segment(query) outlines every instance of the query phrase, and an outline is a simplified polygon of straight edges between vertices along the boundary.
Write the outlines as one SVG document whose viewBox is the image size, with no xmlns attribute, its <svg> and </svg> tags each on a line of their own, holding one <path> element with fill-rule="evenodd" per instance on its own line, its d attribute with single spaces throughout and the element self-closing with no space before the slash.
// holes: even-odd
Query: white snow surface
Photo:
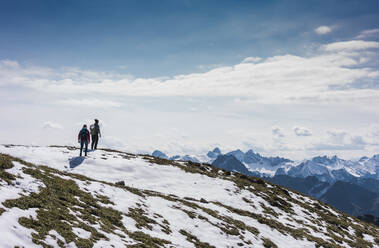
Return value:
<svg viewBox="0 0 379 248">
<path fill-rule="evenodd" d="M 291 203 L 295 215 L 291 215 L 276 207 L 272 206 L 258 194 L 239 188 L 231 181 L 218 178 L 212 178 L 202 174 L 188 173 L 177 167 L 165 165 L 152 164 L 141 156 L 125 158 L 123 153 L 111 152 L 100 150 L 89 152 L 88 157 L 82 158 L 78 157 L 79 151 L 61 147 L 0 146 L 0 153 L 4 153 L 38 165 L 45 165 L 62 171 L 84 175 L 90 178 L 111 183 L 123 181 L 126 186 L 146 190 L 150 190 L 167 195 L 174 195 L 180 198 L 206 199 L 206 202 L 195 202 L 200 206 L 214 210 L 220 215 L 230 217 L 260 230 L 258 235 L 245 231 L 243 240 L 252 242 L 250 244 L 244 243 L 243 247 L 264 247 L 262 238 L 268 238 L 280 247 L 315 247 L 315 243 L 305 240 L 298 240 L 290 235 L 286 235 L 248 216 L 241 216 L 213 202 L 219 202 L 227 206 L 266 216 L 263 206 L 271 207 L 279 215 L 278 220 L 285 225 L 306 228 L 311 235 L 323 239 L 330 239 L 325 233 L 326 228 L 315 225 L 312 220 L 318 218 L 317 214 L 308 212 L 298 205 Z M 179 230 L 184 230 L 195 236 L 202 242 L 206 242 L 216 247 L 238 247 L 242 241 L 240 237 L 221 232 L 219 226 L 228 225 L 201 209 L 193 209 L 179 202 L 174 202 L 160 197 L 148 196 L 144 198 L 124 189 L 107 184 L 93 181 L 89 182 L 74 179 L 81 189 L 89 192 L 94 195 L 98 194 L 107 196 L 114 204 L 110 207 L 127 214 L 131 208 L 139 207 L 143 209 L 148 217 L 155 220 L 158 224 L 152 224 L 152 229 L 142 228 L 143 232 L 153 237 L 169 240 L 174 247 L 195 247 Z M 0 229 L 4 238 L 0 238 L 0 247 L 13 247 L 17 245 L 27 247 L 40 247 L 32 243 L 31 236 L 32 230 L 21 226 L 17 220 L 22 216 L 36 215 L 34 209 L 24 210 L 12 208 L 0 215 Z M 22 172 L 22 164 L 14 162 L 14 167 L 8 171 L 21 176 L 14 186 L 2 184 L 0 188 L 0 202 L 10 199 L 18 198 L 21 194 L 27 194 L 38 191 L 44 185 L 30 176 Z M 136 243 L 133 239 L 109 233 L 104 233 L 110 240 L 98 240 L 93 247 L 123 247 Z M 123 216 L 122 223 L 130 232 L 141 231 L 136 225 L 136 221 L 131 217 Z M 46 243 L 54 247 L 58 247 L 57 239 L 65 241 L 57 232 L 51 231 L 46 238 Z M 293 192 L 289 192 L 292 198 L 312 204 L 317 202 Z M 73 232 L 79 237 L 86 239 L 90 238 L 90 233 L 80 228 L 74 228 Z M 209 221 L 199 218 L 192 218 L 182 210 L 194 212 L 196 216 L 206 217 Z M 172 232 L 168 234 L 162 231 L 162 227 L 167 221 Z M 338 217 L 338 213 L 329 208 L 324 208 L 332 214 Z M 316 233 L 310 226 L 324 230 Z M 365 236 L 365 240 L 372 241 L 372 236 Z M 74 243 L 69 243 L 66 247 L 76 247 Z M 97 231 L 102 232 L 98 226 Z M 304 227 L 300 223 L 306 223 Z"/>
<path fill-rule="evenodd" d="M 29 216 L 36 217 L 35 209 L 22 210 L 18 208 L 12 208 L 4 212 L 0 217 L 0 228 L 1 234 L 0 243 L 0 247 L 12 247 L 16 246 L 23 247 L 39 247 L 32 242 L 31 234 L 32 230 L 24 227 L 18 223 L 18 219 L 23 216 L 27 217 Z M 23 173 L 22 170 L 23 165 L 22 165 L 14 161 L 14 167 L 6 171 L 19 176 L 23 178 L 18 178 L 14 186 L 8 185 L 7 183 L 0 181 L 0 207 L 4 209 L 3 202 L 8 199 L 15 199 L 20 197 L 20 194 L 27 195 L 31 192 L 37 192 L 39 187 L 44 185 L 28 175 Z"/>
</svg>

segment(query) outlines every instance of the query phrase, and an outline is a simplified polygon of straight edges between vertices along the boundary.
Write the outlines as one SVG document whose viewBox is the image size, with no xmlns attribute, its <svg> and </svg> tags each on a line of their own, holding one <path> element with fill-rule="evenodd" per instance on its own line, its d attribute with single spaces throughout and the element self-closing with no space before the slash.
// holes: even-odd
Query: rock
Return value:
<svg viewBox="0 0 379 248">
<path fill-rule="evenodd" d="M 123 181 L 118 181 L 120 182 L 116 182 L 115 184 L 121 186 L 125 186 L 125 182 Z"/>
</svg>

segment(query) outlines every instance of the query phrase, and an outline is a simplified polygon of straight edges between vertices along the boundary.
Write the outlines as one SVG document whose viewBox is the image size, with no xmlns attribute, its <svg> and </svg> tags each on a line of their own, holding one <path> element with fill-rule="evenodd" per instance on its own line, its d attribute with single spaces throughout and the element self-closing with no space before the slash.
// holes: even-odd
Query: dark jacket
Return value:
<svg viewBox="0 0 379 248">
<path fill-rule="evenodd" d="M 88 142 L 90 142 L 90 134 L 88 130 L 89 129 L 83 128 L 82 128 L 78 135 L 78 140 L 81 141 L 83 139 L 87 139 Z"/>
</svg>

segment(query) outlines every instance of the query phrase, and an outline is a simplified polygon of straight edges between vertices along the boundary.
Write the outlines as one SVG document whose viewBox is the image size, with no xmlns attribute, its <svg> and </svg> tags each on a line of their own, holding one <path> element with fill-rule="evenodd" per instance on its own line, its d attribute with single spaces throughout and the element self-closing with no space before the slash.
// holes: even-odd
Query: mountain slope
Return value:
<svg viewBox="0 0 379 248">
<path fill-rule="evenodd" d="M 329 204 L 338 209 L 354 216 L 369 215 L 379 216 L 379 197 L 377 192 L 379 191 L 378 185 L 378 181 L 373 179 L 357 178 L 359 179 L 353 181 L 353 183 L 338 181 L 331 185 L 328 183 L 319 181 L 315 176 L 310 176 L 305 178 L 297 177 L 292 177 L 285 175 L 277 175 L 265 179 L 270 182 L 293 189 L 300 192 L 317 198 L 324 202 Z"/>
<path fill-rule="evenodd" d="M 38 247 L 49 245 L 56 247 L 236 247 L 374 247 L 379 245 L 379 229 L 335 210 L 315 200 L 256 178 L 234 173 L 226 172 L 210 165 L 190 162 L 172 161 L 145 155 L 136 155 L 110 150 L 100 150 L 90 153 L 87 159 L 77 158 L 78 150 L 72 147 L 46 147 L 0 146 L 0 178 L 0 226 L 2 233 L 0 247 Z"/>
<path fill-rule="evenodd" d="M 219 155 L 215 161 L 213 161 L 212 165 L 224 170 L 238 172 L 248 175 L 249 173 L 248 169 L 238 160 L 232 155 Z"/>
<path fill-rule="evenodd" d="M 310 196 L 314 197 L 318 197 L 322 195 L 330 186 L 330 184 L 328 183 L 319 181 L 316 177 L 312 176 L 304 178 L 296 177 L 292 177 L 285 175 L 276 175 L 276 176 L 269 178 L 265 178 L 266 180 L 276 184 L 290 188 Z"/>
<path fill-rule="evenodd" d="M 338 181 L 329 188 L 328 190 L 320 199 L 325 202 L 334 206 L 338 209 L 347 213 L 357 216 L 365 214 L 372 214 L 375 216 L 379 216 L 379 207 L 375 205 L 379 204 L 379 197 L 378 195 L 359 186 L 355 184 L 346 182 Z"/>
</svg>

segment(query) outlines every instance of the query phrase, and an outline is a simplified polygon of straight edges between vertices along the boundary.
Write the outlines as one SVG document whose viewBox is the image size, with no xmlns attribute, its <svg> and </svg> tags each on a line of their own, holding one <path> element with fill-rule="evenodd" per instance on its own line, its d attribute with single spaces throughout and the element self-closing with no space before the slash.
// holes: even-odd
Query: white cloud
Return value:
<svg viewBox="0 0 379 248">
<path fill-rule="evenodd" d="M 322 47 L 323 50 L 331 52 L 342 51 L 353 51 L 369 49 L 374 48 L 379 48 L 379 42 L 372 41 L 356 40 L 351 40 L 349 41 L 337 42 L 328 44 L 323 46 Z"/>
<path fill-rule="evenodd" d="M 272 129 L 272 133 L 275 137 L 280 138 L 285 137 L 284 132 L 283 134 L 283 129 L 279 127 L 273 127 Z"/>
<path fill-rule="evenodd" d="M 256 63 L 262 60 L 262 58 L 258 57 L 249 57 L 245 58 L 242 62 L 243 63 Z"/>
<path fill-rule="evenodd" d="M 309 147 L 310 150 L 323 151 L 320 153 L 329 152 L 330 152 L 335 155 L 336 151 L 341 151 L 358 150 L 362 151 L 364 148 L 365 147 L 361 145 L 347 144 L 316 144 L 311 147 Z"/>
<path fill-rule="evenodd" d="M 100 108 L 115 107 L 121 107 L 122 105 L 121 103 L 114 101 L 103 100 L 95 99 L 68 99 L 70 100 L 65 100 L 59 101 L 56 103 L 63 105 L 71 106 L 86 107 Z"/>
<path fill-rule="evenodd" d="M 179 75 L 169 78 L 134 78 L 128 75 L 86 71 L 75 68 L 65 68 L 61 70 L 55 70 L 44 68 L 21 66 L 17 69 L 11 69 L 0 66 L 0 85 L 10 85 L 28 88 L 48 94 L 86 95 L 95 94 L 102 98 L 112 98 L 116 96 L 122 98 L 129 96 L 147 96 L 212 97 L 246 97 L 258 103 L 275 104 L 297 103 L 334 102 L 340 102 L 349 103 L 353 101 L 379 101 L 379 90 L 375 88 L 371 89 L 363 89 L 335 90 L 339 88 L 349 87 L 354 82 L 373 80 L 377 80 L 379 76 L 379 69 L 359 67 L 361 62 L 375 59 L 376 55 L 354 52 L 341 52 L 341 49 L 355 50 L 379 46 L 379 42 L 349 41 L 325 45 L 319 54 L 309 57 L 304 57 L 291 55 L 273 56 L 259 63 L 243 63 L 232 66 L 222 66 L 203 73 L 196 73 L 184 75 Z M 70 104 L 82 104 L 93 105 L 88 100 L 76 100 Z M 106 104 L 113 107 L 121 104 L 111 101 Z M 66 103 L 71 102 L 65 99 Z"/>
<path fill-rule="evenodd" d="M 328 130 L 326 138 L 322 138 L 317 142 L 307 148 L 311 150 L 324 151 L 332 152 L 339 151 L 352 151 L 356 150 L 359 151 L 363 151 L 366 147 L 368 145 L 366 141 L 364 136 L 355 134 L 342 130 Z"/>
<path fill-rule="evenodd" d="M 377 124 L 373 124 L 368 127 L 364 129 L 364 133 L 362 134 L 364 142 L 367 144 L 377 146 L 379 146 L 379 125 Z"/>
<path fill-rule="evenodd" d="M 312 133 L 308 128 L 296 126 L 296 127 L 293 128 L 294 132 L 297 136 L 312 136 Z"/>
<path fill-rule="evenodd" d="M 202 70 L 205 71 L 206 71 L 216 68 L 222 67 L 225 65 L 219 64 L 208 64 L 204 65 L 198 65 L 197 67 Z"/>
<path fill-rule="evenodd" d="M 377 35 L 378 33 L 379 35 L 379 27 L 378 29 L 374 29 L 366 30 L 363 31 L 355 38 L 360 39 L 365 38 Z"/>
<path fill-rule="evenodd" d="M 329 33 L 332 31 L 332 28 L 328 26 L 320 26 L 318 27 L 314 30 L 317 34 L 322 35 Z"/>
<path fill-rule="evenodd" d="M 346 131 L 340 130 L 333 130 L 331 131 L 327 131 L 328 137 L 329 135 L 329 140 L 335 144 L 344 144 L 346 141 L 346 137 L 347 139 L 348 133 Z"/>
<path fill-rule="evenodd" d="M 47 121 L 43 124 L 43 128 L 46 129 L 63 129 L 63 128 L 60 124 L 49 121 Z"/>
</svg>

